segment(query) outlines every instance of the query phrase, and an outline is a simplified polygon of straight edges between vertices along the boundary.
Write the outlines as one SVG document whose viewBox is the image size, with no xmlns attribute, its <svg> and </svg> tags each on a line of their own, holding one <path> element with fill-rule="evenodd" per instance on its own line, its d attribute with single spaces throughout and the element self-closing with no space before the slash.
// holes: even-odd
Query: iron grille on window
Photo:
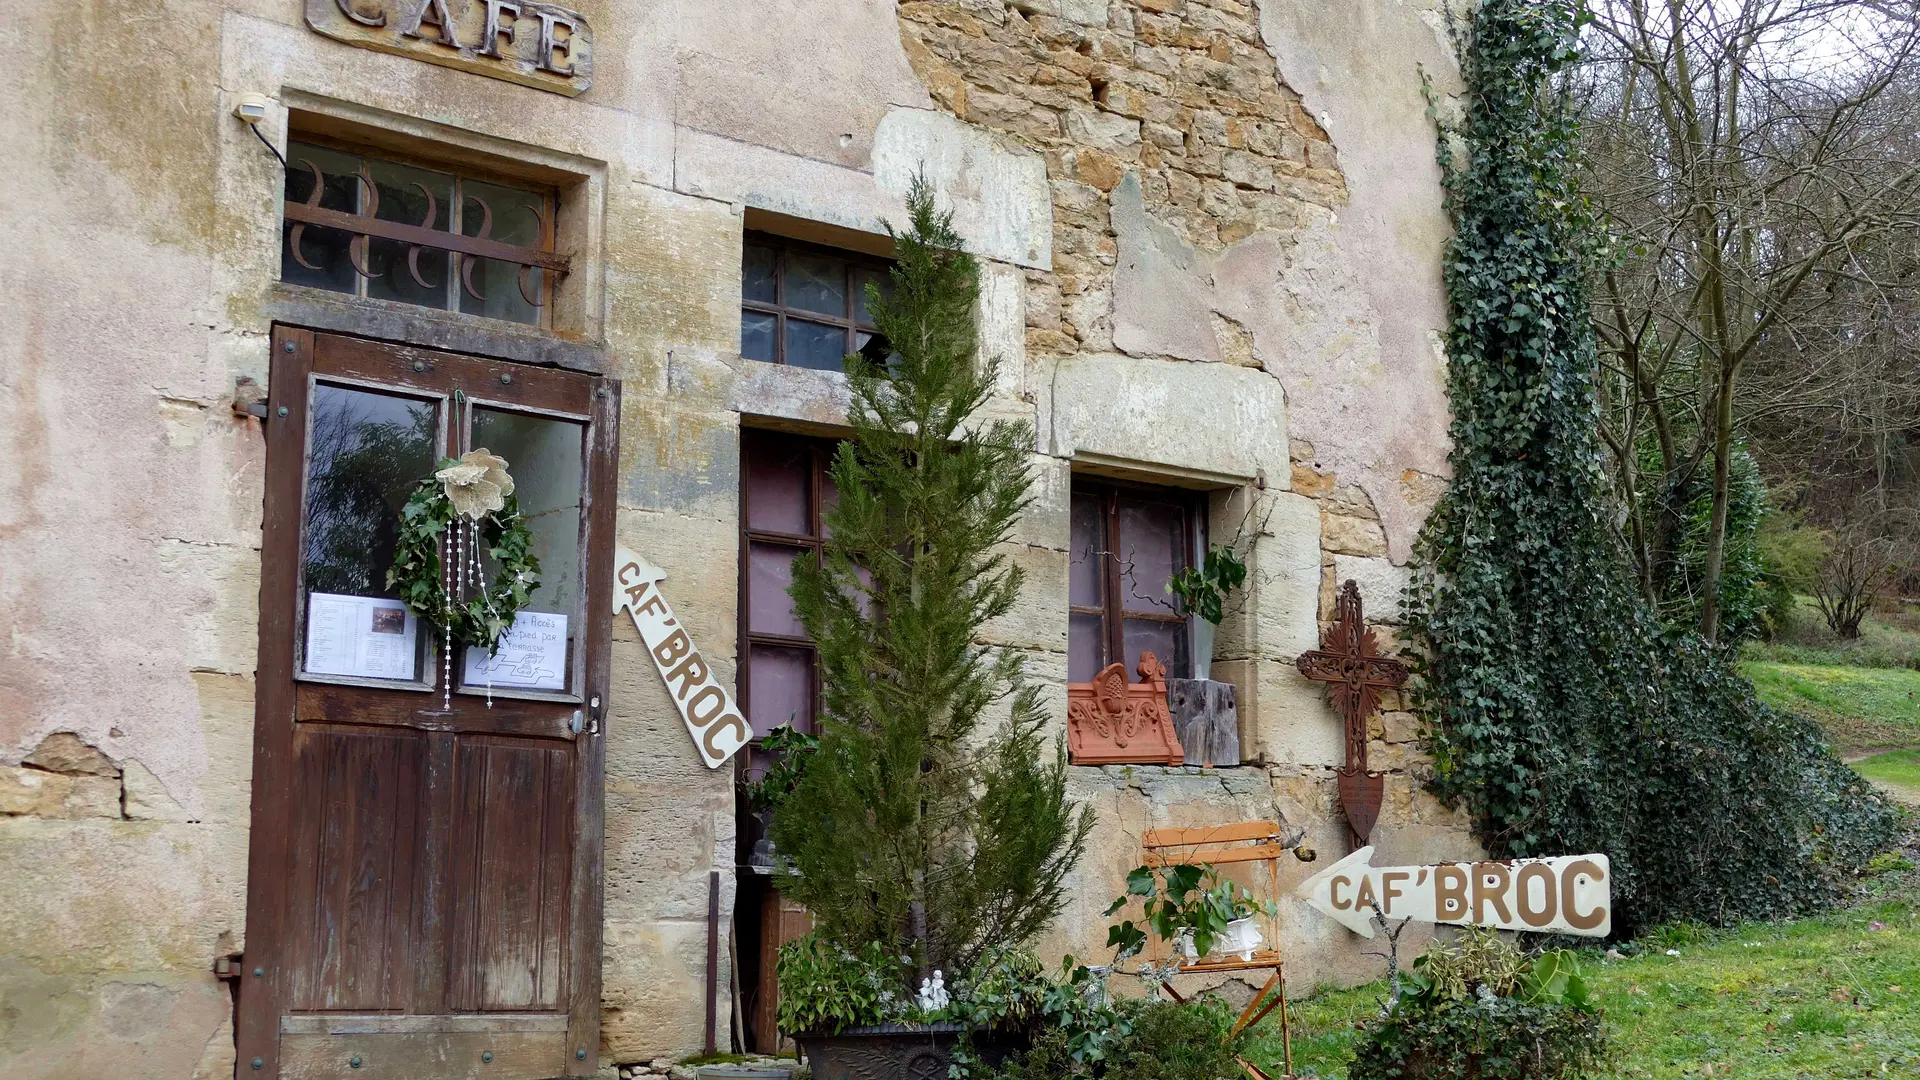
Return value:
<svg viewBox="0 0 1920 1080">
<path fill-rule="evenodd" d="M 554 251 L 555 201 L 550 191 L 518 187 L 298 140 L 289 144 L 283 221 L 282 280 L 349 294 L 538 325 L 546 324 L 554 281 L 569 268 L 569 258 Z"/>
</svg>

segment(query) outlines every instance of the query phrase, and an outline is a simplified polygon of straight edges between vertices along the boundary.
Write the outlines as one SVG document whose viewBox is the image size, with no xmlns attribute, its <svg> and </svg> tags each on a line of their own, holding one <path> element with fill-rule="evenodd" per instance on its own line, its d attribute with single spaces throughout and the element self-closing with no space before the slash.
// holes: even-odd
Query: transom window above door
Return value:
<svg viewBox="0 0 1920 1080">
<path fill-rule="evenodd" d="M 556 194 L 549 188 L 496 181 L 424 163 L 394 160 L 320 142 L 290 141 L 287 150 L 281 253 L 282 281 L 367 298 L 392 301 L 534 325 L 549 326 L 556 277 L 568 270 L 569 259 L 555 250 Z"/>
<path fill-rule="evenodd" d="M 884 294 L 891 292 L 890 263 L 884 259 L 758 232 L 747 232 L 743 255 L 742 286 L 741 353 L 744 359 L 841 372 L 845 356 L 858 353 L 874 364 L 883 363 L 892 349 L 874 327 L 867 299 L 867 285 L 875 285 Z"/>
</svg>

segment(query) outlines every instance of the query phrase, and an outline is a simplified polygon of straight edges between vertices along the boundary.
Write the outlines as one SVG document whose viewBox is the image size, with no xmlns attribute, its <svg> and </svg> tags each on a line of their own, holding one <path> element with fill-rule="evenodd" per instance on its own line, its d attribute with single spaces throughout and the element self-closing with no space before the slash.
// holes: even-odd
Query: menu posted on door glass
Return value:
<svg viewBox="0 0 1920 1080">
<path fill-rule="evenodd" d="M 371 597 L 315 592 L 309 596 L 304 657 L 305 673 L 409 681 L 416 678 L 417 620 L 397 601 Z"/>
<path fill-rule="evenodd" d="M 486 648 L 470 647 L 466 650 L 462 684 L 469 689 L 485 686 L 509 689 L 562 690 L 566 688 L 567 638 L 568 616 L 563 613 L 519 612 L 513 624 L 501 638 L 497 649 L 490 657 Z"/>
</svg>

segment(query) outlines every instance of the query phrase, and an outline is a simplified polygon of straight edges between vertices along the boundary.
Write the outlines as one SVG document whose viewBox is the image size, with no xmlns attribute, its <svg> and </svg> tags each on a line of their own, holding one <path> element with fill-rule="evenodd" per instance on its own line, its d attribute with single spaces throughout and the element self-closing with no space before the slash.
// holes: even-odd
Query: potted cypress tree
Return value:
<svg viewBox="0 0 1920 1080">
<path fill-rule="evenodd" d="M 979 644 L 985 623 L 1012 610 L 1023 578 L 999 548 L 1029 501 L 1031 424 L 974 419 L 995 385 L 995 364 L 978 364 L 973 316 L 980 272 L 922 178 L 908 194 L 909 229 L 897 233 L 891 296 L 868 291 L 875 322 L 896 353 L 883 367 L 848 357 L 851 438 L 841 444 L 830 471 L 840 499 L 825 513 L 828 537 L 821 560 L 797 559 L 791 591 L 800 620 L 818 645 L 823 690 L 816 753 L 775 814 L 770 832 L 788 881 L 783 890 L 814 914 L 816 933 L 782 961 L 783 1013 L 813 1018 L 814 1031 L 791 1031 L 812 1060 L 815 1080 L 843 1080 L 854 1075 L 941 1075 L 962 1025 L 934 1022 L 969 1012 L 945 1007 L 945 987 L 989 983 L 1056 915 L 1092 824 L 1091 811 L 1068 803 L 1064 744 L 1049 757 L 1039 690 L 1025 681 L 1020 653 Z"/>
</svg>

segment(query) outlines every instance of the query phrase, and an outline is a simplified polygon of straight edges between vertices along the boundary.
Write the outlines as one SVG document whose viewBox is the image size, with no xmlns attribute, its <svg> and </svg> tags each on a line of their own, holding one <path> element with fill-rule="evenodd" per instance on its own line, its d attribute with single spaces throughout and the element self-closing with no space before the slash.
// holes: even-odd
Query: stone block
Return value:
<svg viewBox="0 0 1920 1080">
<path fill-rule="evenodd" d="M 153 820 L 183 822 L 191 819 L 189 813 L 174 800 L 154 774 L 138 761 L 129 761 L 124 773 L 122 808 L 125 817 L 135 820 Z"/>
<path fill-rule="evenodd" d="M 1320 643 L 1317 616 L 1321 556 L 1319 512 L 1313 500 L 1294 493 L 1268 490 L 1249 518 L 1250 525 L 1263 528 L 1248 557 L 1247 627 L 1241 635 L 1223 635 L 1222 647 L 1234 650 L 1226 655 L 1245 655 L 1289 661 Z"/>
<path fill-rule="evenodd" d="M 0 814 L 57 819 L 120 818 L 120 782 L 118 778 L 79 774 L 54 773 L 26 767 L 0 767 Z"/>
<path fill-rule="evenodd" d="M 1324 687 L 1301 676 L 1289 663 L 1262 660 L 1253 665 L 1258 711 L 1253 723 L 1259 759 L 1271 763 L 1289 763 L 1332 767 L 1344 763 L 1344 733 L 1341 719 L 1327 703 Z"/>
<path fill-rule="evenodd" d="M 1386 557 L 1361 557 L 1335 553 L 1333 560 L 1334 579 L 1338 587 L 1351 580 L 1357 584 L 1363 601 L 1363 609 L 1368 623 L 1399 625 L 1404 619 L 1403 593 L 1412 580 L 1411 568 L 1395 565 Z"/>
<path fill-rule="evenodd" d="M 47 735 L 34 750 L 22 759 L 22 763 L 48 772 L 105 777 L 118 777 L 121 771 L 105 754 L 72 732 L 57 732 Z"/>
<path fill-rule="evenodd" d="M 1387 539 L 1379 521 L 1326 512 L 1323 516 L 1323 530 L 1322 543 L 1326 550 L 1339 554 L 1371 557 L 1388 555 Z"/>
<path fill-rule="evenodd" d="M 1065 114 L 1066 133 L 1069 140 L 1080 145 L 1125 155 L 1140 143 L 1141 125 L 1139 119 L 1132 119 L 1109 112 L 1087 109 L 1073 109 Z"/>
<path fill-rule="evenodd" d="M 954 215 L 954 225 L 976 256 L 1043 270 L 1051 267 L 1052 208 L 1044 159 L 1012 141 L 981 130 L 945 114 L 922 109 L 894 108 L 882 119 L 874 137 L 873 177 L 882 190 L 902 199 L 915 178 L 924 173 Z"/>
<path fill-rule="evenodd" d="M 1269 434 L 1285 425 L 1285 406 L 1278 381 L 1262 372 L 1221 364 L 1187 365 L 1113 354 L 1082 354 L 1060 361 L 1053 383 L 1052 452 L 1066 457 L 1089 455 L 1109 461 L 1141 463 L 1145 471 L 1201 473 L 1220 480 L 1255 477 L 1267 468 L 1274 444 Z"/>
</svg>

